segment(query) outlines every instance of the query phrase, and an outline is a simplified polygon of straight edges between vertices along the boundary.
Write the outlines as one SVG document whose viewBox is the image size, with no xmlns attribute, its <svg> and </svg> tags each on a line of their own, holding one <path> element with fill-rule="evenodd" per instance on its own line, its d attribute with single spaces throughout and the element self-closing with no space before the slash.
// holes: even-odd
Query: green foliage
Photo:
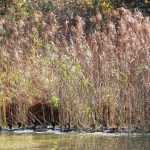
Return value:
<svg viewBox="0 0 150 150">
<path fill-rule="evenodd" d="M 0 76 L 0 79 L 1 81 L 7 78 L 7 73 L 6 72 L 2 72 Z"/>
<path fill-rule="evenodd" d="M 102 13 L 105 14 L 107 14 L 111 12 L 112 10 L 112 6 L 110 0 L 104 0 L 101 4 Z"/>
<path fill-rule="evenodd" d="M 113 76 L 115 77 L 117 81 L 123 83 L 121 82 L 128 83 L 128 74 L 120 71 L 116 69 L 115 68 L 112 72 Z"/>
<path fill-rule="evenodd" d="M 116 8 L 120 7 L 124 5 L 128 7 L 130 9 L 138 9 L 144 13 L 148 15 L 150 15 L 149 2 L 148 4 L 147 0 L 110 0 L 111 3 L 114 8 Z"/>
<path fill-rule="evenodd" d="M 56 11 L 58 7 L 57 2 L 53 1 L 41 0 L 40 0 L 39 4 L 40 8 L 44 11 L 49 11 L 56 12 Z"/>
<path fill-rule="evenodd" d="M 99 2 L 101 1 L 97 0 L 93 0 L 85 5 L 88 5 L 86 7 L 88 12 L 89 11 L 94 11 L 99 9 Z"/>
<path fill-rule="evenodd" d="M 0 106 L 3 101 L 4 96 L 2 92 L 0 92 Z"/>
<path fill-rule="evenodd" d="M 115 8 L 122 7 L 124 5 L 131 9 L 138 9 L 149 15 L 150 15 L 150 10 L 148 9 L 149 5 L 147 2 L 148 1 L 142 0 L 133 0 L 135 1 L 127 0 L 84 0 L 81 2 L 80 3 L 86 7 L 87 11 L 92 11 L 99 10 L 104 14 L 110 13 L 109 12 L 113 9 L 111 8 Z"/>
<path fill-rule="evenodd" d="M 82 7 L 85 7 L 87 12 L 94 12 L 98 10 L 102 12 L 101 13 L 105 14 L 109 13 L 112 9 L 112 5 L 110 0 L 102 0 L 104 1 L 98 0 L 83 0 L 82 2 L 81 0 L 79 4 L 84 6 Z"/>
<path fill-rule="evenodd" d="M 56 96 L 52 96 L 52 105 L 54 108 L 58 108 L 59 102 L 59 98 Z"/>
<path fill-rule="evenodd" d="M 0 29 L 0 36 L 4 36 L 6 33 L 7 32 L 3 29 Z"/>
</svg>

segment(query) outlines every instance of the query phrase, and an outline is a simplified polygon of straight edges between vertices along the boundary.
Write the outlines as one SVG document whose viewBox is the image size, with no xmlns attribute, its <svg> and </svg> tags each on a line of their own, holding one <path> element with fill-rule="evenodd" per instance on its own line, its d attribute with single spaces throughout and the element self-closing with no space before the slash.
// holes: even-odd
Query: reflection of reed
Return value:
<svg viewBox="0 0 150 150">
<path fill-rule="evenodd" d="M 117 136 L 119 137 L 99 136 L 101 135 L 73 134 L 54 135 L 48 134 L 23 134 L 19 135 L 5 134 L 1 134 L 0 137 L 1 144 L 0 145 L 0 149 L 13 149 L 11 150 L 18 149 L 29 149 L 27 150 L 34 149 L 40 149 L 45 150 L 49 149 L 70 150 L 97 150 L 101 149 L 106 150 L 114 150 L 112 149 L 119 150 L 126 150 L 131 149 L 135 150 L 140 149 L 148 150 L 148 149 L 150 145 L 149 141 L 149 137 L 123 137 Z"/>
<path fill-rule="evenodd" d="M 106 150 L 123 150 L 134 149 L 132 150 L 141 149 L 148 149 L 149 144 L 147 146 L 148 138 L 144 138 L 140 137 L 141 138 L 125 137 L 108 137 L 98 136 L 86 135 L 82 134 L 84 135 L 75 135 L 77 136 L 72 135 L 65 137 L 64 136 L 60 138 L 59 145 L 58 147 L 61 149 L 71 150 L 84 150 L 82 149 L 89 150 L 97 150 L 101 149 Z"/>
<path fill-rule="evenodd" d="M 0 145 L 0 149 L 13 149 L 11 150 L 16 149 L 22 149 L 26 148 L 27 149 L 31 149 L 33 147 L 38 147 L 39 144 L 34 141 L 34 137 L 31 135 L 7 135 L 3 134 L 1 135 L 0 136 L 1 143 Z"/>
</svg>

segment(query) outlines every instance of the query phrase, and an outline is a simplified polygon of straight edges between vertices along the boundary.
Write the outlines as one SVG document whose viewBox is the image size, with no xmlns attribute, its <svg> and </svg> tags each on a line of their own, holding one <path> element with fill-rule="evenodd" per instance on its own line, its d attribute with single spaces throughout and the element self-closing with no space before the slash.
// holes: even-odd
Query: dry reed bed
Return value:
<svg viewBox="0 0 150 150">
<path fill-rule="evenodd" d="M 118 126 L 122 127 L 127 126 L 131 128 L 138 125 L 143 130 L 150 130 L 150 79 L 150 17 L 145 17 L 138 11 L 131 13 L 129 10 L 122 8 L 112 11 L 108 16 L 103 16 L 98 12 L 93 15 L 87 17 L 87 19 L 76 14 L 69 18 L 60 15 L 56 17 L 52 12 L 44 13 L 40 11 L 36 11 L 30 16 L 25 17 L 17 21 L 10 20 L 6 18 L 0 18 L 1 34 L 0 41 L 1 45 L 0 66 L 0 90 L 1 112 L 1 121 L 6 123 L 7 119 L 6 110 L 7 104 L 13 103 L 17 104 L 15 121 L 19 121 L 27 122 L 27 116 L 28 108 L 38 102 L 47 102 L 54 107 L 58 107 L 59 111 L 60 122 L 65 123 L 69 122 L 73 125 L 77 125 L 80 128 L 89 126 L 94 123 L 98 125 Z"/>
</svg>

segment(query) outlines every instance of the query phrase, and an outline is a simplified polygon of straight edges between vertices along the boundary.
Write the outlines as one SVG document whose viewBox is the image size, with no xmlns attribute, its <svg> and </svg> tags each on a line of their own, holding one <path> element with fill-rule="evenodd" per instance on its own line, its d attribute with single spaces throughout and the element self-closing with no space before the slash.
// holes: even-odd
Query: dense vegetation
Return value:
<svg viewBox="0 0 150 150">
<path fill-rule="evenodd" d="M 0 110 L 1 122 L 7 123 L 7 111 L 11 111 L 11 104 L 15 104 L 15 117 L 13 116 L 14 121 L 18 121 L 27 122 L 28 108 L 38 102 L 47 103 L 57 109 L 58 107 L 60 122 L 65 123 L 69 122 L 73 125 L 80 127 L 88 127 L 94 123 L 97 125 L 120 126 L 120 127 L 127 126 L 130 128 L 137 125 L 142 130 L 150 131 L 150 118 L 149 114 L 150 108 L 149 104 L 150 94 L 150 20 L 147 11 L 140 9 L 146 13 L 142 14 L 139 10 L 131 10 L 121 7 L 123 3 L 130 7 L 131 2 L 118 0 L 104 0 L 100 1 L 96 0 L 57 1 L 36 0 L 30 1 L 18 1 L 16 0 L 8 2 L 6 7 L 1 8 L 2 12 L 0 19 L 0 99 L 1 112 Z M 139 7 L 142 3 L 146 8 L 150 4 L 136 0 L 131 8 Z"/>
</svg>

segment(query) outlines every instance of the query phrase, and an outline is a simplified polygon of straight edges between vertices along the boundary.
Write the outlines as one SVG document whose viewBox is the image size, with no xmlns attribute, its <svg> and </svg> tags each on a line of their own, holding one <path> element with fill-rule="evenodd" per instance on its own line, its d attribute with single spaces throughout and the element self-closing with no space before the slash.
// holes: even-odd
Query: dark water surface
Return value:
<svg viewBox="0 0 150 150">
<path fill-rule="evenodd" d="M 114 135 L 94 134 L 44 134 L 39 134 L 36 133 L 32 134 L 0 134 L 0 150 L 150 150 L 150 136 L 124 136 Z"/>
</svg>

